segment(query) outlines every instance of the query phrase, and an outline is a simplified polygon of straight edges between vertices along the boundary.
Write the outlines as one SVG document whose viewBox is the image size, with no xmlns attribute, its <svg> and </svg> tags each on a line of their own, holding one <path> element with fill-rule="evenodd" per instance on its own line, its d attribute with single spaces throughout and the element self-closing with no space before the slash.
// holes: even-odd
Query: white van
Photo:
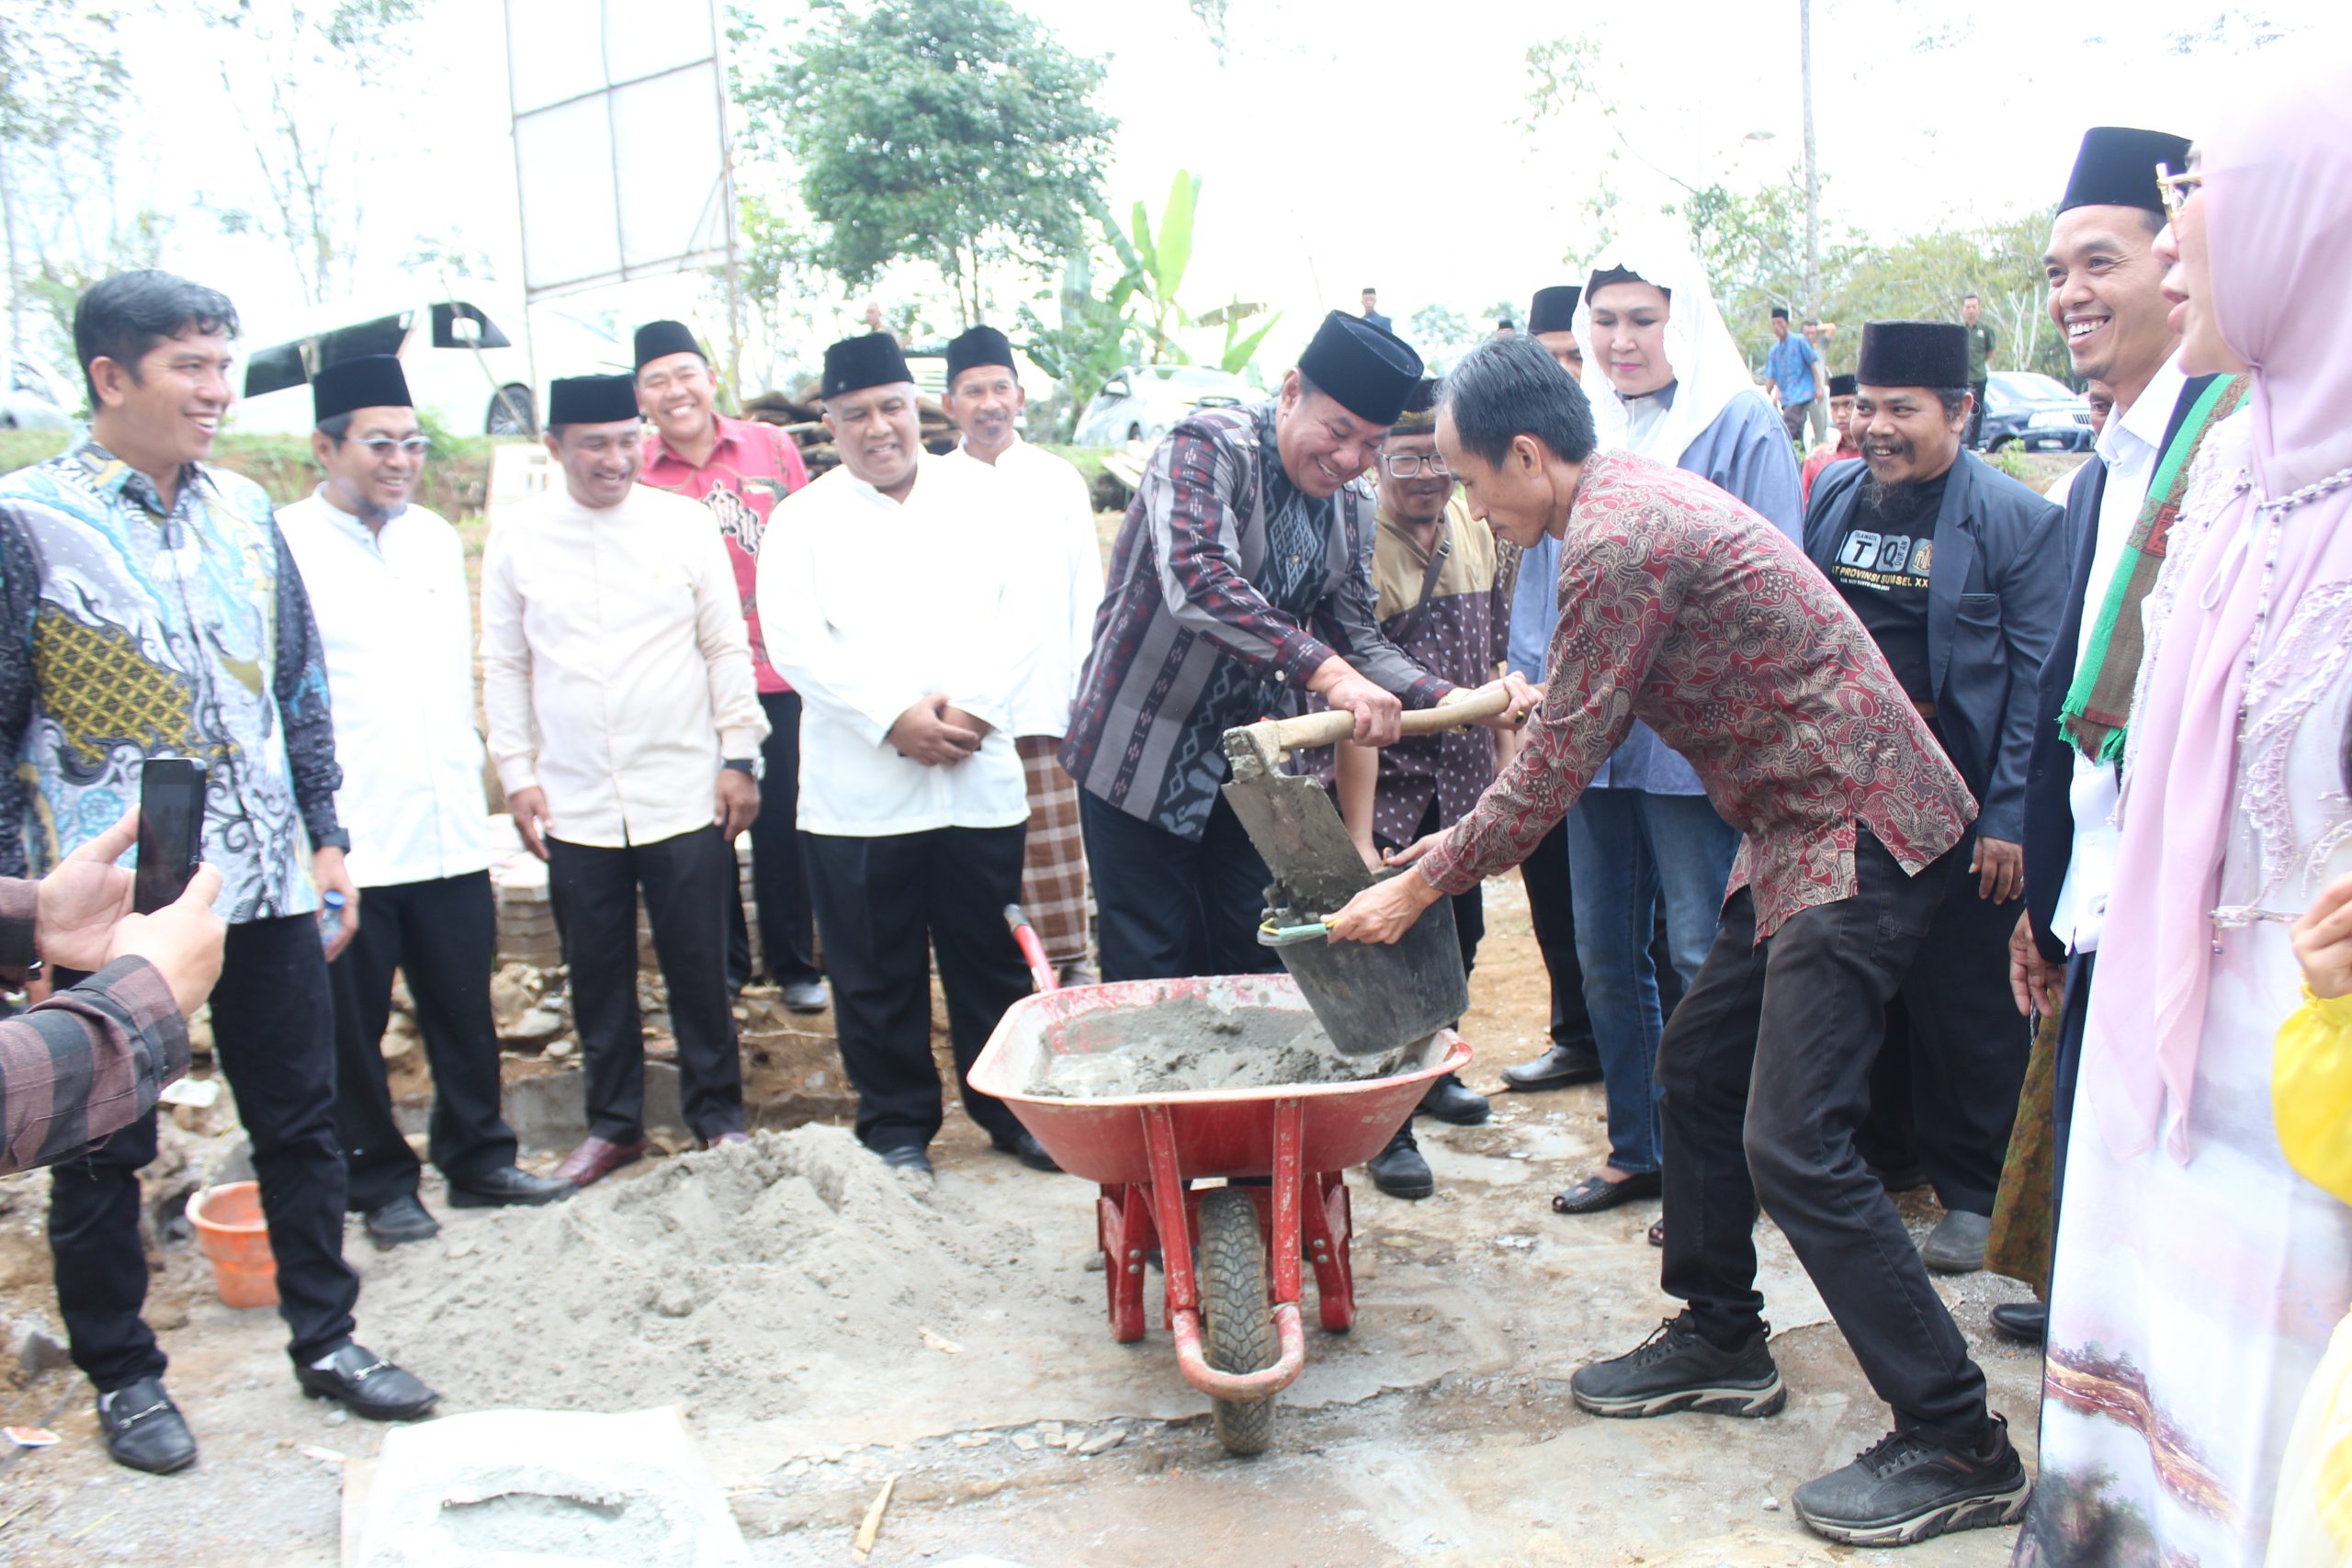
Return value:
<svg viewBox="0 0 2352 1568">
<path fill-rule="evenodd" d="M 538 414 L 527 353 L 481 307 L 462 299 L 444 299 L 368 316 L 334 315 L 321 328 L 247 351 L 242 400 L 231 417 L 239 431 L 290 434 L 307 433 L 313 423 L 309 381 L 311 372 L 322 366 L 359 355 L 388 354 L 399 356 L 415 405 L 443 429 L 456 435 L 528 436 L 538 431 Z"/>
</svg>

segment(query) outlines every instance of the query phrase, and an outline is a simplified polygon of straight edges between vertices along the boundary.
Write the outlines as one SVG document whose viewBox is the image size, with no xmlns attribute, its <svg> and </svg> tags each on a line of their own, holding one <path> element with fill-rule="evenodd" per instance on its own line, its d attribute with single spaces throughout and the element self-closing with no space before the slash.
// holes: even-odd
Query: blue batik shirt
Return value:
<svg viewBox="0 0 2352 1568">
<path fill-rule="evenodd" d="M 167 513 L 153 482 L 85 435 L 61 456 L 0 478 L 0 746 L 16 765 L 0 781 L 0 875 L 40 875 L 113 823 L 139 799 L 141 765 L 151 755 L 198 757 L 210 771 L 201 852 L 224 878 L 215 911 L 232 923 L 308 913 L 320 907 L 310 872 L 313 845 L 345 845 L 334 802 L 339 783 L 325 667 L 307 593 L 260 486 L 234 474 L 189 464 Z"/>
</svg>

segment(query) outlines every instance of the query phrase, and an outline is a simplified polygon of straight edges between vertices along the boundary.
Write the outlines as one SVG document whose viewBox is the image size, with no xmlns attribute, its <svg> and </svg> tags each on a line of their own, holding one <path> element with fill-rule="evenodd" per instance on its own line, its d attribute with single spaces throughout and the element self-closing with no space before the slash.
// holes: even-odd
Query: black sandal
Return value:
<svg viewBox="0 0 2352 1568">
<path fill-rule="evenodd" d="M 1556 1213 L 1566 1214 L 1586 1214 L 1600 1213 L 1634 1199 L 1658 1196 L 1662 1189 L 1658 1172 L 1634 1174 L 1615 1183 L 1596 1174 L 1553 1196 L 1552 1208 Z"/>
</svg>

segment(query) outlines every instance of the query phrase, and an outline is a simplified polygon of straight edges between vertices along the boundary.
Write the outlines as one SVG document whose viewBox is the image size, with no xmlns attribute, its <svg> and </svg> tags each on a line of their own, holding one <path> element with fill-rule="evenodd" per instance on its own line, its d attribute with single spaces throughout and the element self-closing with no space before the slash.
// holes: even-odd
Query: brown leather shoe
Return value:
<svg viewBox="0 0 2352 1568">
<path fill-rule="evenodd" d="M 733 1145 L 747 1144 L 752 1141 L 749 1134 L 741 1130 L 730 1130 L 707 1139 L 699 1140 L 698 1146 L 703 1150 Z"/>
<path fill-rule="evenodd" d="M 590 1134 L 552 1172 L 555 1177 L 571 1181 L 575 1187 L 583 1188 L 616 1169 L 643 1157 L 649 1145 L 643 1137 L 628 1143 L 616 1143 Z"/>
</svg>

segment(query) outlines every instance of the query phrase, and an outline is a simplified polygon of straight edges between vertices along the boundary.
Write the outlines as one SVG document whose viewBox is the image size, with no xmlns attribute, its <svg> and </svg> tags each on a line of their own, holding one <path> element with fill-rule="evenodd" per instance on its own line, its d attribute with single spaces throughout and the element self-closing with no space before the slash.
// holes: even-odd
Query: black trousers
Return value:
<svg viewBox="0 0 2352 1568">
<path fill-rule="evenodd" d="M 1583 995 L 1583 977 L 1577 953 L 1565 818 L 1551 829 L 1521 865 L 1534 934 L 1550 981 L 1551 999 L 1549 1039 L 1553 1045 L 1594 1047 L 1594 1035 Z M 1661 969 L 1661 982 L 1671 968 Z"/>
<path fill-rule="evenodd" d="M 1080 795 L 1081 828 L 1097 905 L 1097 939 L 1102 977 L 1106 981 L 1274 972 L 1282 967 L 1277 954 L 1256 941 L 1271 874 L 1221 795 L 1199 840 L 1191 840 L 1131 816 L 1081 789 Z"/>
<path fill-rule="evenodd" d="M 2053 1064 L 2054 1173 L 2051 1235 L 2057 1235 L 2057 1209 L 2062 1205 L 2066 1166 L 2090 997 L 2095 977 L 2097 951 L 2074 953 L 2068 958 L 2059 1032 Z"/>
<path fill-rule="evenodd" d="M 644 1050 L 638 995 L 637 900 L 641 891 L 667 995 L 682 1082 L 682 1111 L 690 1130 L 704 1141 L 743 1127 L 741 1063 L 725 971 L 726 908 L 735 898 L 735 857 L 715 825 L 650 843 L 613 847 L 578 845 L 549 837 L 551 899 L 561 916 L 573 1009 L 583 1059 L 589 1132 L 612 1142 L 632 1142 L 644 1136 Z"/>
<path fill-rule="evenodd" d="M 343 1258 L 345 1174 L 335 1132 L 334 1028 L 327 970 L 315 916 L 302 915 L 230 925 L 223 965 L 210 1001 L 216 1055 L 250 1137 L 292 1358 L 299 1366 L 322 1359 L 349 1341 L 360 1281 Z M 102 1393 L 164 1371 L 168 1360 L 141 1316 L 149 1274 L 139 1231 L 141 1190 L 137 1174 L 157 1152 L 156 1117 L 153 1112 L 52 1170 L 49 1227 L 56 1288 L 73 1359 Z"/>
<path fill-rule="evenodd" d="M 1976 449 L 1981 444 L 1987 381 L 1979 380 L 1969 383 L 1973 398 L 1973 404 L 1964 443 L 1971 449 Z"/>
<path fill-rule="evenodd" d="M 856 1135 L 872 1149 L 927 1145 L 943 1125 L 943 1098 L 931 1047 L 930 954 L 935 951 L 962 1101 L 972 1120 L 1001 1145 L 1019 1136 L 1022 1126 L 1003 1102 L 970 1089 L 967 1074 L 1008 1007 L 1031 990 L 1031 977 L 1001 915 L 1019 897 L 1026 823 L 998 829 L 953 828 L 874 838 L 805 833 L 816 917 L 828 958 L 837 1035 L 846 1075 L 859 1094 Z"/>
<path fill-rule="evenodd" d="M 1871 1109 L 1856 1139 L 1868 1161 L 1885 1170 L 1917 1165 L 1947 1210 L 1991 1214 L 2031 1049 L 2031 1032 L 2016 1009 L 2007 981 L 2007 942 L 2023 906 L 2016 900 L 1997 904 L 1978 897 L 1978 877 L 1967 868 L 1975 840 L 1973 832 L 1947 857 L 1950 886 L 1894 1005 L 1888 1009 L 1887 1035 L 1872 1071 Z"/>
<path fill-rule="evenodd" d="M 1882 1035 L 1883 1008 L 1907 973 L 1951 885 L 1949 856 L 1910 877 L 1869 833 L 1858 832 L 1853 897 L 1799 911 L 1757 948 L 1753 893 L 1744 888 L 1728 901 L 1715 944 L 1665 1032 L 1659 1055 L 1667 1225 L 1662 1288 L 1687 1303 L 1709 1339 L 1728 1348 L 1762 1326 L 1753 1231 L 1759 1202 L 1786 1235 L 1878 1394 L 1894 1409 L 1897 1424 L 1951 1441 L 1976 1442 L 1986 1420 L 1984 1383 L 1889 1198 L 1865 1169 L 1852 1136 L 1868 1103 L 1870 1070 Z"/>
<path fill-rule="evenodd" d="M 348 1208 L 368 1213 L 400 1198 L 417 1196 L 422 1167 L 395 1122 L 380 1045 L 390 1017 L 393 971 L 405 975 L 435 1090 L 428 1128 L 430 1157 L 446 1177 L 461 1183 L 515 1162 L 516 1140 L 500 1115 L 499 1047 L 488 992 L 497 948 L 495 903 L 486 871 L 447 878 L 365 888 L 359 923 L 351 943 L 329 969 L 334 998 L 336 1066 L 335 1123 L 346 1170 Z"/>
<path fill-rule="evenodd" d="M 780 985 L 813 981 L 822 976 L 812 957 L 812 916 L 808 875 L 797 818 L 801 697 L 788 692 L 759 694 L 771 728 L 763 748 L 762 809 L 748 831 L 752 859 L 752 888 L 759 915 L 763 958 L 769 979 Z M 730 988 L 739 990 L 752 977 L 751 953 L 738 881 L 738 896 L 730 901 L 728 976 Z"/>
</svg>

